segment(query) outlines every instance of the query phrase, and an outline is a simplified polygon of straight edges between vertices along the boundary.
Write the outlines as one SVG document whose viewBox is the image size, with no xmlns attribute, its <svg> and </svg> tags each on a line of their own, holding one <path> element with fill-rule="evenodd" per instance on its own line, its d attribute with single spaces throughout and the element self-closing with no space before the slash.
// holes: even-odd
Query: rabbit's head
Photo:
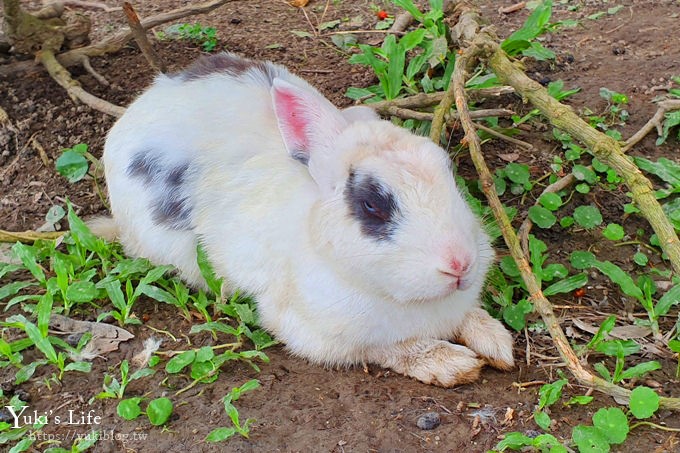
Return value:
<svg viewBox="0 0 680 453">
<path fill-rule="evenodd" d="M 493 255 L 487 235 L 456 187 L 447 153 L 429 140 L 415 135 L 386 121 L 373 119 L 368 115 L 345 115 L 319 94 L 276 79 L 272 88 L 273 105 L 283 140 L 290 155 L 307 168 L 320 194 L 310 214 L 309 233 L 317 253 L 323 256 L 341 278 L 361 287 L 363 291 L 403 303 L 438 300 L 459 291 L 479 292 Z"/>
</svg>

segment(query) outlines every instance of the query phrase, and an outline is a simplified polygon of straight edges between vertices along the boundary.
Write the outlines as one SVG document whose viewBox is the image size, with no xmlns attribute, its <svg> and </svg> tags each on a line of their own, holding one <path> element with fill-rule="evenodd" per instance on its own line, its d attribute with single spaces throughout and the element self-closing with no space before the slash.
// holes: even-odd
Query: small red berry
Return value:
<svg viewBox="0 0 680 453">
<path fill-rule="evenodd" d="M 587 291 L 583 288 L 579 288 L 574 291 L 574 296 L 578 298 L 581 298 L 585 296 L 586 292 Z"/>
<path fill-rule="evenodd" d="M 388 18 L 388 14 L 386 11 L 382 10 L 381 10 L 376 13 L 376 14 L 379 20 L 384 20 Z"/>
</svg>

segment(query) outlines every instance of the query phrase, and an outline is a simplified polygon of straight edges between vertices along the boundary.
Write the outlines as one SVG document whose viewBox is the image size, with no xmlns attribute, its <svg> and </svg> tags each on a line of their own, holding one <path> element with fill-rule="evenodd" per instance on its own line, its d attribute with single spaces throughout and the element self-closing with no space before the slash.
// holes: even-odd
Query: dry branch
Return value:
<svg viewBox="0 0 680 453">
<path fill-rule="evenodd" d="M 152 67 L 162 73 L 167 73 L 167 68 L 163 61 L 161 60 L 153 49 L 146 35 L 146 31 L 141 24 L 139 18 L 132 5 L 127 1 L 123 3 L 123 9 L 134 38 L 138 45 L 142 53 Z"/>
<path fill-rule="evenodd" d="M 53 79 L 66 90 L 70 97 L 75 101 L 80 101 L 89 106 L 99 111 L 119 118 L 125 112 L 125 108 L 110 103 L 84 90 L 78 81 L 74 80 L 66 69 L 60 65 L 52 51 L 47 49 L 38 52 L 37 59 L 45 68 Z"/>
<path fill-rule="evenodd" d="M 493 38 L 487 35 L 484 40 L 484 45 L 489 47 L 490 53 L 487 62 L 489 66 L 496 74 L 500 82 L 514 87 L 517 93 L 530 102 L 556 127 L 566 132 L 586 146 L 594 156 L 617 172 L 631 192 L 633 201 L 659 238 L 662 248 L 667 255 L 676 274 L 680 274 L 680 242 L 670 222 L 655 197 L 652 185 L 630 158 L 625 155 L 617 141 L 591 127 L 576 114 L 571 108 L 560 103 L 548 94 L 547 90 L 514 65 Z"/>
<path fill-rule="evenodd" d="M 84 56 L 100 56 L 118 51 L 133 37 L 132 32 L 128 30 L 124 30 L 97 43 L 89 46 L 69 51 L 57 56 L 60 63 L 65 67 L 80 64 Z M 237 0 L 213 0 L 200 4 L 190 5 L 153 16 L 145 19 L 140 22 L 143 28 L 146 30 L 171 21 L 180 19 L 191 15 L 207 13 L 225 4 Z"/>
<path fill-rule="evenodd" d="M 658 110 L 648 122 L 637 132 L 627 140 L 625 145 L 622 149 L 623 152 L 626 152 L 634 146 L 646 136 L 650 132 L 655 128 L 657 129 L 658 135 L 662 136 L 663 130 L 663 124 L 666 112 L 680 109 L 680 100 L 672 100 L 665 100 L 658 103 Z"/>
<path fill-rule="evenodd" d="M 464 87 L 467 74 L 467 68 L 475 65 L 480 54 L 484 53 L 490 43 L 496 43 L 493 38 L 482 32 L 474 43 L 465 50 L 456 60 L 450 86 L 455 98 L 455 102 L 465 134 L 464 142 L 468 145 L 471 157 L 479 175 L 481 187 L 488 200 L 494 216 L 502 230 L 504 239 L 517 265 L 535 308 L 542 318 L 563 360 L 576 379 L 583 384 L 610 395 L 621 401 L 627 401 L 630 396 L 630 391 L 596 376 L 585 369 L 571 347 L 549 302 L 542 293 L 541 286 L 532 271 L 528 261 L 524 255 L 518 238 L 514 231 L 496 191 L 492 175 L 486 165 L 481 150 L 481 144 L 473 123 L 470 119 Z M 680 411 L 680 399 L 660 397 L 660 407 Z M 501 79 L 502 75 L 497 71 L 497 76 Z M 436 133 L 435 137 L 439 138 L 440 133 Z"/>
<path fill-rule="evenodd" d="M 52 240 L 60 237 L 67 233 L 66 231 L 54 232 L 41 232 L 33 231 L 15 232 L 0 230 L 0 242 L 7 242 L 12 243 L 16 242 L 31 243 L 37 240 Z"/>
</svg>

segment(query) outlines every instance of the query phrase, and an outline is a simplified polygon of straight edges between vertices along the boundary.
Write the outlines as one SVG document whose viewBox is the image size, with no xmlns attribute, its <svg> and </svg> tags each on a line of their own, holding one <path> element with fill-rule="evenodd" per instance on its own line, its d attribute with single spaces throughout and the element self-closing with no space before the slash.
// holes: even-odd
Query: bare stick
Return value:
<svg viewBox="0 0 680 453">
<path fill-rule="evenodd" d="M 485 126 L 479 123 L 474 123 L 475 127 L 482 130 L 487 133 L 498 138 L 509 142 L 519 146 L 528 150 L 532 150 L 534 148 L 532 144 L 526 142 L 506 135 L 496 131 L 493 129 Z"/>
<path fill-rule="evenodd" d="M 7 242 L 11 243 L 16 242 L 31 243 L 37 240 L 51 240 L 56 239 L 66 234 L 66 231 L 54 232 L 41 232 L 33 231 L 15 232 L 0 230 L 0 242 Z"/>
<path fill-rule="evenodd" d="M 38 61 L 43 65 L 53 79 L 66 90 L 70 97 L 75 101 L 79 101 L 97 110 L 115 117 L 120 117 L 125 112 L 124 108 L 110 103 L 89 93 L 83 89 L 79 82 L 73 79 L 70 74 L 56 59 L 54 53 L 50 50 L 45 49 L 38 52 L 37 57 Z"/>
<path fill-rule="evenodd" d="M 123 10 L 126 16 L 128 24 L 137 43 L 142 53 L 152 67 L 157 71 L 163 73 L 167 73 L 167 68 L 163 61 L 161 60 L 153 49 L 146 35 L 146 31 L 141 24 L 139 18 L 131 4 L 127 1 L 123 3 Z"/>
<path fill-rule="evenodd" d="M 376 112 L 386 116 L 395 116 L 404 119 L 412 119 L 422 121 L 432 121 L 434 113 L 424 112 L 393 106 L 389 106 Z M 516 113 L 506 109 L 481 109 L 470 112 L 472 118 L 479 119 L 493 117 L 509 117 Z M 455 121 L 458 119 L 458 115 L 455 111 L 446 116 L 446 121 L 449 122 Z"/>
<path fill-rule="evenodd" d="M 83 66 L 101 85 L 106 86 L 111 86 L 107 79 L 96 71 L 91 65 L 89 57 L 84 57 L 82 62 Z"/>
<path fill-rule="evenodd" d="M 507 7 L 502 7 L 497 10 L 501 14 L 507 14 L 516 12 L 526 7 L 526 2 L 523 1 Z"/>
<path fill-rule="evenodd" d="M 680 109 L 680 100 L 665 100 L 658 103 L 658 109 L 651 119 L 637 132 L 627 140 L 625 145 L 622 149 L 623 153 L 629 150 L 639 142 L 656 127 L 659 136 L 663 135 L 663 121 L 667 112 Z"/>
<path fill-rule="evenodd" d="M 456 105 L 465 134 L 464 142 L 468 145 L 471 157 L 479 175 L 482 190 L 486 196 L 490 206 L 501 229 L 507 246 L 517 265 L 535 308 L 542 318 L 564 362 L 579 382 L 621 400 L 628 400 L 631 392 L 594 375 L 584 368 L 579 359 L 575 354 L 562 330 L 549 302 L 542 293 L 540 284 L 532 272 L 531 267 L 524 255 L 519 242 L 496 191 L 493 178 L 484 160 L 481 150 L 481 144 L 473 123 L 469 116 L 464 87 L 467 74 L 467 68 L 473 65 L 478 55 L 482 53 L 492 38 L 488 36 L 483 36 L 457 57 L 451 81 L 455 98 Z M 660 406 L 669 409 L 680 410 L 680 399 L 660 397 Z"/>
<path fill-rule="evenodd" d="M 547 90 L 514 65 L 493 38 L 487 35 L 484 44 L 490 50 L 487 62 L 489 66 L 496 74 L 501 82 L 513 86 L 518 94 L 532 103 L 556 127 L 566 132 L 587 146 L 590 152 L 601 161 L 616 171 L 631 192 L 632 199 L 659 238 L 662 249 L 666 253 L 675 272 L 680 274 L 680 242 L 674 228 L 655 197 L 652 184 L 642 173 L 629 157 L 625 155 L 617 141 L 591 127 L 578 116 L 571 108 L 560 103 L 548 94 Z"/>
<path fill-rule="evenodd" d="M 575 176 L 571 173 L 561 178 L 552 184 L 548 185 L 542 192 L 536 200 L 535 206 L 539 204 L 538 200 L 540 199 L 543 194 L 550 193 L 555 193 L 573 184 L 576 180 Z M 528 256 L 528 236 L 532 228 L 533 223 L 528 215 L 519 228 L 517 233 L 520 239 L 525 256 Z"/>
<path fill-rule="evenodd" d="M 85 8 L 100 9 L 106 12 L 115 12 L 123 9 L 120 7 L 110 7 L 102 3 L 80 0 L 64 0 L 56 3 L 61 3 L 65 5 Z"/>
<path fill-rule="evenodd" d="M 99 56 L 118 51 L 133 37 L 131 31 L 125 30 L 109 37 L 95 44 L 81 48 L 71 50 L 61 54 L 57 58 L 63 67 L 67 67 L 81 63 L 84 56 Z M 190 5 L 141 20 L 142 27 L 146 30 L 171 21 L 197 14 L 207 13 L 225 4 L 237 0 L 213 0 L 200 4 Z"/>
<path fill-rule="evenodd" d="M 424 108 L 436 105 L 440 103 L 445 93 L 443 92 L 436 92 L 434 93 L 421 93 L 408 97 L 390 100 L 376 102 L 368 105 L 379 112 L 392 106 L 411 109 L 417 109 Z M 491 97 L 498 97 L 502 95 L 514 93 L 514 88 L 506 86 L 480 89 L 471 89 L 467 90 L 467 94 L 470 99 L 479 100 Z"/>
</svg>

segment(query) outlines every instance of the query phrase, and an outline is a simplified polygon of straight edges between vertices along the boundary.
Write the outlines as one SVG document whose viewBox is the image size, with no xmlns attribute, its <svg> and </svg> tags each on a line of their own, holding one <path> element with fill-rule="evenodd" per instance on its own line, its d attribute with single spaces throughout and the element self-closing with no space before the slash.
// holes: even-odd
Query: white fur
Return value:
<svg viewBox="0 0 680 453">
<path fill-rule="evenodd" d="M 196 247 L 199 237 L 216 269 L 230 284 L 255 296 L 262 324 L 294 353 L 323 364 L 352 364 L 370 360 L 420 379 L 422 375 L 396 363 L 405 358 L 403 344 L 431 344 L 418 350 L 442 349 L 436 341 L 455 338 L 468 312 L 476 305 L 493 253 L 487 237 L 455 186 L 446 152 L 429 141 L 378 118 L 364 107 L 338 111 L 312 87 L 283 68 L 267 63 L 276 77 L 273 83 L 255 68 L 240 74 L 217 73 L 191 80 L 161 75 L 150 89 L 137 99 L 110 131 L 103 156 L 113 215 L 121 242 L 129 255 L 146 257 L 155 263 L 176 265 L 184 279 L 193 285 L 204 285 L 196 264 Z M 190 194 L 191 230 L 174 230 L 155 223 L 149 210 L 161 189 L 129 174 L 128 168 L 135 155 L 146 149 L 162 155 L 160 163 L 168 168 L 189 161 L 185 184 Z M 395 192 L 401 216 L 390 241 L 378 241 L 362 233 L 359 223 L 349 213 L 344 191 L 350 168 L 374 175 Z M 285 148 L 293 146 L 275 104 L 283 89 L 305 98 L 304 120 L 317 127 L 307 131 L 310 145 L 308 167 L 291 157 Z M 430 382 L 454 386 L 457 366 L 466 373 L 479 362 L 457 350 L 423 368 L 440 370 Z M 470 261 L 473 269 L 460 279 L 460 289 L 452 291 L 450 277 L 439 272 L 454 258 Z M 504 345 L 501 351 L 467 342 L 470 349 L 512 367 L 512 345 Z"/>
</svg>

